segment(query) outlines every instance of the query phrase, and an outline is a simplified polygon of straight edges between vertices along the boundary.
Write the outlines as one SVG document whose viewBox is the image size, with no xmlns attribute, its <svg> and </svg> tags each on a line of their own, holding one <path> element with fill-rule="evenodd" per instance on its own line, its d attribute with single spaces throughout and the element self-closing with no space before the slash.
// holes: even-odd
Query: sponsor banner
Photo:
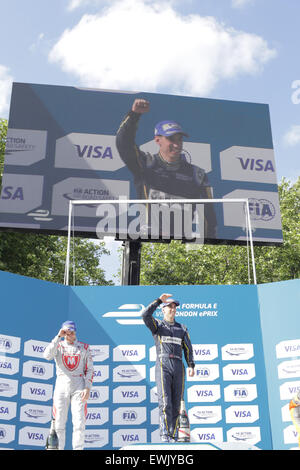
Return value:
<svg viewBox="0 0 300 470">
<path fill-rule="evenodd" d="M 147 418 L 146 413 L 146 407 L 121 407 L 114 410 L 113 415 L 113 425 L 125 425 L 130 426 L 135 425 L 139 425 L 145 422 Z"/>
<path fill-rule="evenodd" d="M 23 363 L 23 376 L 26 377 L 44 380 L 47 380 L 53 377 L 54 371 L 54 365 L 51 363 L 39 362 L 30 360 Z"/>
<path fill-rule="evenodd" d="M 252 229 L 256 229 L 281 230 L 281 225 L 280 208 L 279 204 L 278 193 L 272 192 L 246 191 L 244 190 L 235 190 L 225 195 L 224 200 L 227 198 L 232 199 L 249 199 L 249 209 Z M 232 208 L 233 204 L 223 204 L 224 222 L 225 226 L 238 226 L 245 227 L 245 213 L 241 205 L 236 204 Z M 258 238 L 254 231 L 254 240 Z"/>
<path fill-rule="evenodd" d="M 92 355 L 93 361 L 94 362 L 103 362 L 109 358 L 109 345 L 90 345 L 90 350 Z"/>
<path fill-rule="evenodd" d="M 20 359 L 11 357 L 5 356 L 0 355 L 0 374 L 10 375 L 14 375 L 18 373 L 19 371 L 19 360 Z"/>
<path fill-rule="evenodd" d="M 223 346 L 221 350 L 222 352 L 222 360 L 231 360 L 229 361 L 236 360 L 246 360 L 250 359 L 254 356 L 253 345 L 254 344 L 228 344 L 224 346 Z"/>
<path fill-rule="evenodd" d="M 278 378 L 281 379 L 285 379 L 296 378 L 300 377 L 300 359 L 295 360 L 285 361 L 278 365 Z"/>
<path fill-rule="evenodd" d="M 17 404 L 16 402 L 4 401 L 0 400 L 0 420 L 9 421 L 16 417 Z"/>
<path fill-rule="evenodd" d="M 283 400 L 291 400 L 300 390 L 300 381 L 293 381 L 291 382 L 285 382 L 279 387 L 280 395 L 280 399 Z"/>
<path fill-rule="evenodd" d="M 294 425 L 288 425 L 283 431 L 284 443 L 287 444 L 291 444 L 298 443 L 298 434 L 296 429 Z"/>
<path fill-rule="evenodd" d="M 254 445 L 260 442 L 261 440 L 261 432 L 260 427 L 248 427 L 244 426 L 246 427 L 233 427 L 228 431 L 227 432 L 227 441 L 230 442 L 244 443 L 247 444 Z"/>
<path fill-rule="evenodd" d="M 262 183 L 276 184 L 277 182 L 275 168 L 275 161 L 273 149 L 233 146 L 221 152 L 220 153 L 221 176 L 223 180 L 229 180 L 249 182 Z"/>
<path fill-rule="evenodd" d="M 14 354 L 20 351 L 20 347 L 21 341 L 20 337 L 16 337 L 7 335 L 4 335 L 0 333 L 0 353 L 9 354 Z"/>
<path fill-rule="evenodd" d="M 145 365 L 131 365 L 127 364 L 129 365 L 122 365 L 118 366 L 113 369 L 113 381 L 116 382 L 139 382 L 145 379 L 146 375 L 146 370 Z"/>
<path fill-rule="evenodd" d="M 138 344 L 140 345 L 120 345 L 114 348 L 113 353 L 113 361 L 118 362 L 128 361 L 129 362 L 137 362 L 143 360 L 145 357 L 145 345 Z"/>
<path fill-rule="evenodd" d="M 188 414 L 189 418 L 191 424 L 216 424 L 222 420 L 222 406 L 194 406 L 188 410 Z"/>
<path fill-rule="evenodd" d="M 256 422 L 259 418 L 259 411 L 257 405 L 233 405 L 225 410 L 226 422 L 229 423 L 252 423 Z"/>
<path fill-rule="evenodd" d="M 106 446 L 109 442 L 109 433 L 108 429 L 104 429 L 100 428 L 98 429 L 92 428 L 94 429 L 86 429 L 85 436 L 84 444 L 84 448 L 88 449 L 89 448 L 101 448 Z"/>
<path fill-rule="evenodd" d="M 95 364 L 94 366 L 94 370 L 93 383 L 105 382 L 109 377 L 109 366 L 107 365 L 99 365 Z"/>
<path fill-rule="evenodd" d="M 283 430 L 292 424 L 287 407 L 289 400 L 300 388 L 300 378 L 278 378 L 278 370 L 285 371 L 285 365 L 297 367 L 298 355 L 276 358 L 276 344 L 296 338 L 284 331 L 290 326 L 282 322 L 283 306 L 275 317 L 276 307 L 268 302 L 267 315 L 274 324 L 281 319 L 281 327 L 276 331 L 268 325 L 267 338 L 273 337 L 272 348 L 267 349 L 268 361 L 273 354 L 273 363 L 266 365 L 259 308 L 263 302 L 257 286 L 171 286 L 134 286 L 92 287 L 62 286 L 1 272 L 3 309 L 12 311 L 2 327 L 2 336 L 20 338 L 21 351 L 0 356 L 2 361 L 17 360 L 18 368 L 9 367 L 11 375 L 0 371 L 0 387 L 1 409 L 4 419 L 0 419 L 0 425 L 15 425 L 14 441 L 0 445 L 15 448 L 43 448 L 43 435 L 35 429 L 42 428 L 48 435 L 56 376 L 54 360 L 46 361 L 42 356 L 43 350 L 64 320 L 69 317 L 76 322 L 78 339 L 93 346 L 94 366 L 95 371 L 93 384 L 88 402 L 87 441 L 86 446 L 90 449 L 110 449 L 143 442 L 159 442 L 157 384 L 154 378 L 154 363 L 155 353 L 153 337 L 146 325 L 134 323 L 141 319 L 142 306 L 148 305 L 163 292 L 168 292 L 186 306 L 181 310 L 200 312 L 218 310 L 218 316 L 179 316 L 177 320 L 187 327 L 195 352 L 196 374 L 193 381 L 186 377 L 184 395 L 186 407 L 196 442 L 222 442 L 251 444 L 251 440 L 261 449 L 273 448 L 271 435 L 279 430 L 282 447 L 292 445 L 284 443 Z M 70 412 L 66 430 L 66 449 L 72 449 L 72 421 Z M 161 309 L 157 309 L 153 317 L 161 319 Z M 129 354 L 140 361 L 123 360 Z M 282 283 L 276 283 L 276 291 L 282 292 Z M 283 295 L 282 300 L 292 299 L 293 295 L 290 291 L 288 296 Z M 11 403 L 16 403 L 16 417 L 11 409 Z M 296 304 L 295 299 L 287 311 L 292 312 Z M 269 374 L 273 374 L 273 385 L 269 386 Z M 15 296 L 15 292 L 26 292 L 26 296 Z M 42 302 L 44 310 L 41 318 L 39 306 Z M 297 331 L 297 315 L 292 330 Z M 275 409 L 275 418 L 269 419 L 270 413 Z M 31 298 L 36 300 L 34 309 Z M 187 367 L 183 353 L 183 365 Z M 49 374 L 48 366 L 54 369 Z M 229 436 L 231 430 L 238 431 Z"/>
<path fill-rule="evenodd" d="M 4 377 L 0 377 L 0 396 L 7 397 L 12 397 L 18 394 L 18 380 L 10 379 L 8 379 Z"/>
<path fill-rule="evenodd" d="M 0 444 L 7 444 L 13 442 L 15 438 L 15 426 L 13 425 L 6 424 L 0 423 Z"/>
<path fill-rule="evenodd" d="M 51 215 L 64 215 L 68 213 L 70 200 L 90 200 L 94 201 L 103 200 L 119 200 L 120 195 L 129 200 L 129 183 L 125 181 L 118 181 L 102 179 L 94 179 L 70 177 L 53 185 L 53 193 Z M 108 206 L 95 204 L 93 205 L 83 204 L 73 208 L 75 217 L 96 217 L 100 220 L 99 210 L 105 212 Z M 116 227 L 115 211 L 110 219 L 109 215 L 105 221 L 105 225 Z M 118 204 L 115 209 L 118 210 Z"/>
<path fill-rule="evenodd" d="M 88 406 L 87 410 L 86 423 L 87 426 L 100 426 L 108 422 L 109 418 L 109 408 L 107 407 L 102 408 L 98 407 L 92 407 Z"/>
<path fill-rule="evenodd" d="M 113 433 L 113 447 L 122 447 L 128 445 L 146 443 L 147 441 L 147 430 L 145 429 L 123 428 L 125 429 L 120 429 L 114 432 Z"/>
<path fill-rule="evenodd" d="M 229 364 L 224 367 L 223 368 L 223 379 L 227 381 L 246 381 L 250 380 L 254 378 L 256 374 L 255 369 L 255 364 L 251 363 L 247 363 L 243 364 L 239 363 L 241 364 Z"/>
<path fill-rule="evenodd" d="M 196 428 L 191 431 L 191 442 L 210 443 L 224 442 L 223 441 L 223 429 L 219 427 L 213 428 L 215 427 L 210 427 L 206 428 L 202 427 L 204 428 Z"/>
<path fill-rule="evenodd" d="M 50 384 L 31 382 L 27 382 L 22 385 L 21 394 L 21 398 L 26 400 L 43 401 L 43 402 L 48 401 L 52 399 L 53 391 L 53 386 L 54 385 Z"/>
<path fill-rule="evenodd" d="M 211 361 L 217 358 L 218 356 L 218 345 L 216 344 L 193 344 L 193 350 L 194 358 L 195 362 L 200 361 Z"/>
<path fill-rule="evenodd" d="M 5 213 L 24 214 L 37 208 L 42 204 L 42 196 L 44 177 L 37 175 L 30 175 L 24 174 L 20 175 L 5 173 L 2 179 L 2 184 L 0 200 L 0 208 L 1 212 Z"/>
<path fill-rule="evenodd" d="M 19 434 L 19 438 L 18 443 L 21 445 L 31 446 L 38 447 L 44 447 L 45 449 L 46 441 L 46 440 L 49 434 L 49 429 L 48 429 L 44 427 L 37 427 L 25 426 L 24 428 L 20 429 Z"/>
<path fill-rule="evenodd" d="M 188 372 L 187 375 L 186 380 L 189 382 L 208 381 L 212 382 L 219 378 L 219 365 L 217 364 L 203 364 L 199 365 L 197 363 L 194 369 L 194 375 L 193 377 L 189 377 Z"/>
<path fill-rule="evenodd" d="M 300 356 L 300 339 L 294 339 L 296 340 L 292 340 L 282 341 L 277 344 L 276 345 L 276 356 L 278 359 L 283 358 L 291 358 L 295 357 Z"/>
<path fill-rule="evenodd" d="M 8 165 L 27 166 L 45 159 L 46 153 L 47 131 L 39 130 L 17 129 L 9 128 L 7 132 L 5 155 L 5 164 Z"/>
<path fill-rule="evenodd" d="M 113 403 L 139 403 L 143 402 L 146 398 L 146 386 L 142 385 L 143 386 L 134 386 L 130 385 L 126 386 L 125 385 L 114 388 L 113 393 Z"/>
<path fill-rule="evenodd" d="M 66 168 L 82 170 L 107 171 L 115 171 L 120 169 L 125 166 L 124 162 L 121 159 L 117 150 L 114 135 L 81 134 L 73 133 L 56 140 L 55 163 L 55 167 L 60 168 Z"/>
<path fill-rule="evenodd" d="M 109 398 L 109 387 L 107 386 L 96 386 L 94 385 L 91 390 L 88 402 L 89 404 L 94 403 L 92 404 L 96 403 L 98 404 L 106 402 Z"/>
<path fill-rule="evenodd" d="M 30 356 L 34 357 L 43 358 L 43 354 L 45 349 L 48 345 L 50 343 L 36 340 L 29 340 L 24 343 L 24 355 L 26 356 Z"/>
<path fill-rule="evenodd" d="M 252 384 L 232 385 L 233 384 L 226 386 L 224 389 L 224 400 L 227 402 L 250 402 L 256 399 L 257 397 L 257 388 L 256 384 Z"/>
<path fill-rule="evenodd" d="M 188 387 L 187 392 L 188 402 L 214 402 L 220 399 L 221 396 L 220 385 L 193 385 L 195 386 Z"/>
<path fill-rule="evenodd" d="M 33 423 L 38 424 L 46 424 L 50 422 L 52 417 L 52 406 L 36 404 L 26 404 L 20 407 L 20 421 L 24 421 Z"/>
</svg>

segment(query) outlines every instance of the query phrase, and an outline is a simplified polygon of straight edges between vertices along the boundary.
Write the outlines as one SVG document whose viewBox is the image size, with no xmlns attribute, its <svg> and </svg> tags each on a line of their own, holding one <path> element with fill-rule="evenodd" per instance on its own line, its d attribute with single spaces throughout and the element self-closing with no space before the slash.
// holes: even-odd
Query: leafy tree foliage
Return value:
<svg viewBox="0 0 300 470">
<path fill-rule="evenodd" d="M 201 245 L 196 249 L 191 250 L 189 244 L 183 244 L 179 241 L 173 241 L 169 244 L 152 243 L 144 243 L 142 247 L 141 272 L 141 285 L 175 285 L 222 284 L 245 284 L 249 283 L 248 272 L 248 255 L 246 246 L 222 245 Z M 254 246 L 254 252 L 257 280 L 258 284 L 300 278 L 300 177 L 294 185 L 283 179 L 279 185 L 279 193 L 284 243 L 280 246 Z M 252 273 L 251 258 L 250 260 L 250 269 Z M 252 276 L 249 282 L 253 282 Z"/>
</svg>

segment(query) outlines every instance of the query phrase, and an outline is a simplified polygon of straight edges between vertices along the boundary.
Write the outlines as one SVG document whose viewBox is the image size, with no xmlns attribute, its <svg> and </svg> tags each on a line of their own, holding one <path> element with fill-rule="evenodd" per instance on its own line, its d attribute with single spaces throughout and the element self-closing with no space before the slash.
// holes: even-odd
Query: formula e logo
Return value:
<svg viewBox="0 0 300 470">
<path fill-rule="evenodd" d="M 117 311 L 111 311 L 104 314 L 103 317 L 115 318 L 117 323 L 124 325 L 144 325 L 143 321 L 141 318 L 141 314 L 145 307 L 141 304 L 124 304 L 119 307 Z"/>
<path fill-rule="evenodd" d="M 266 199 L 260 199 L 250 198 L 249 201 L 249 208 L 252 221 L 253 220 L 259 220 L 268 221 L 273 220 L 276 214 L 275 208 L 272 202 Z"/>
<path fill-rule="evenodd" d="M 72 371 L 76 370 L 80 362 L 80 356 L 78 355 L 63 355 L 62 357 L 64 365 L 68 370 Z"/>
</svg>

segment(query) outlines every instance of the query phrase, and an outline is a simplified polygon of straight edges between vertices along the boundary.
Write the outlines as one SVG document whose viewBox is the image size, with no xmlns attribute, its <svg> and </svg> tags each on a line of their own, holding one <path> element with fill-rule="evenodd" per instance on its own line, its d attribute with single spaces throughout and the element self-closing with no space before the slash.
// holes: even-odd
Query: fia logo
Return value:
<svg viewBox="0 0 300 470">
<path fill-rule="evenodd" d="M 251 218 L 251 219 L 256 220 L 271 221 L 269 220 L 275 219 L 274 218 L 276 214 L 275 208 L 272 202 L 268 200 L 264 199 L 258 199 L 253 198 L 249 199 L 249 207 Z"/>
</svg>

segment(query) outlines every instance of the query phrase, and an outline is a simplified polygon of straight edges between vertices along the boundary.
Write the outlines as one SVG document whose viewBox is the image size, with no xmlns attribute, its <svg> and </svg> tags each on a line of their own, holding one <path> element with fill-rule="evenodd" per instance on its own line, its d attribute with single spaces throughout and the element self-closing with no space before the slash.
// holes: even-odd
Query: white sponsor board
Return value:
<svg viewBox="0 0 300 470">
<path fill-rule="evenodd" d="M 47 380 L 53 377 L 54 371 L 54 365 L 51 363 L 32 361 L 31 360 L 23 363 L 23 376 L 26 377 L 44 380 Z"/>
<path fill-rule="evenodd" d="M 49 384 L 33 382 L 27 382 L 22 385 L 21 394 L 21 398 L 26 400 L 43 401 L 43 402 L 48 401 L 52 399 L 53 391 L 53 385 Z"/>
<path fill-rule="evenodd" d="M 52 413 L 52 406 L 43 405 L 39 404 L 33 404 L 32 403 L 21 406 L 20 411 L 20 421 L 22 421 L 41 424 L 45 424 L 51 421 Z"/>
<path fill-rule="evenodd" d="M 139 382 L 146 378 L 146 369 L 145 365 L 137 365 L 125 364 L 123 365 L 117 366 L 117 367 L 113 369 L 113 381 L 116 382 Z"/>
<path fill-rule="evenodd" d="M 0 353 L 9 354 L 14 354 L 20 351 L 20 348 L 21 338 L 0 333 Z"/>
<path fill-rule="evenodd" d="M 230 360 L 228 361 L 236 360 L 234 361 L 241 360 L 246 360 L 250 359 L 254 356 L 253 345 L 254 344 L 227 344 L 221 348 L 222 354 L 222 360 Z"/>
<path fill-rule="evenodd" d="M 145 345 L 137 344 L 139 345 L 120 345 L 114 348 L 113 351 L 113 361 L 120 362 L 136 362 L 140 361 L 145 358 Z"/>
<path fill-rule="evenodd" d="M 126 406 L 128 407 L 120 407 L 113 411 L 113 425 L 125 425 L 130 426 L 139 425 L 145 422 L 147 418 L 146 411 L 146 407 L 132 407 Z"/>
<path fill-rule="evenodd" d="M 96 428 L 92 428 L 94 429 L 86 429 L 85 433 L 84 448 L 101 448 L 107 445 L 109 441 L 109 434 L 108 429 Z"/>
<path fill-rule="evenodd" d="M 276 346 L 276 357 L 279 358 L 290 358 L 300 356 L 300 339 L 295 339 L 293 340 L 288 340 L 279 342 Z"/>
<path fill-rule="evenodd" d="M 239 385 L 235 384 L 231 384 L 224 388 L 224 398 L 225 402 L 249 402 L 255 400 L 257 397 L 257 388 L 256 384 L 243 384 Z"/>
<path fill-rule="evenodd" d="M 138 403 L 143 402 L 146 398 L 146 387 L 144 386 L 140 386 L 130 385 L 126 386 L 124 385 L 118 387 L 113 390 L 113 403 Z"/>
<path fill-rule="evenodd" d="M 47 130 L 17 129 L 9 128 L 7 132 L 5 156 L 5 165 L 10 165 L 27 166 L 42 160 L 46 157 Z"/>
<path fill-rule="evenodd" d="M 253 379 L 255 376 L 255 364 L 251 363 L 239 363 L 237 364 L 229 364 L 224 367 L 223 368 L 223 379 L 227 381 L 247 381 Z"/>
<path fill-rule="evenodd" d="M 24 355 L 26 356 L 30 356 L 34 357 L 43 358 L 43 354 L 46 347 L 48 346 L 49 342 L 40 341 L 31 339 L 31 340 L 26 341 L 24 344 Z"/>
<path fill-rule="evenodd" d="M 42 204 L 42 199 L 43 183 L 44 177 L 37 175 L 24 175 L 4 173 L 2 181 L 2 185 L 0 201 L 0 208 L 1 212 L 24 214 L 36 208 Z"/>
<path fill-rule="evenodd" d="M 233 146 L 226 149 L 220 153 L 221 179 L 226 180 L 276 184 L 277 183 L 275 165 L 274 150 L 272 149 L 249 147 Z"/>
</svg>

